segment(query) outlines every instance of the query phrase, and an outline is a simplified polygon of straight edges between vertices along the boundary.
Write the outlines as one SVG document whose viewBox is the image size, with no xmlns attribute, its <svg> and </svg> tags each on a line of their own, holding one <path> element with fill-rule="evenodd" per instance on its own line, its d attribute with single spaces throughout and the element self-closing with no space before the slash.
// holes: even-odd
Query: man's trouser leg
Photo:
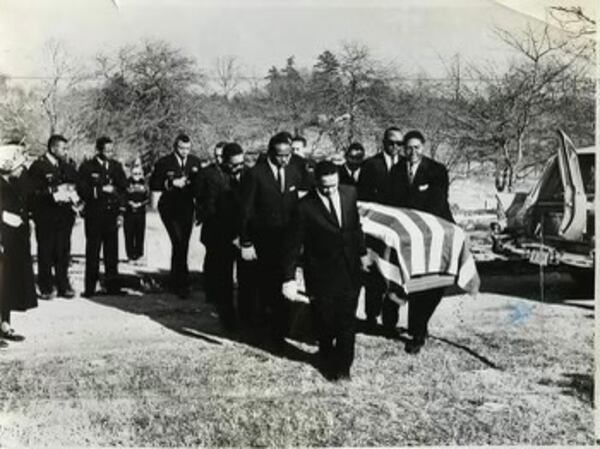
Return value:
<svg viewBox="0 0 600 449">
<path fill-rule="evenodd" d="M 70 216 L 64 216 L 57 229 L 56 243 L 55 252 L 56 256 L 55 271 L 57 287 L 59 291 L 63 293 L 71 288 L 68 275 L 68 271 L 70 263 L 71 243 L 71 236 L 74 220 L 74 216 L 68 215 Z"/>
<path fill-rule="evenodd" d="M 120 287 L 118 277 L 118 229 L 117 214 L 113 212 L 108 212 L 104 219 L 103 226 L 103 245 L 105 276 L 105 282 L 107 291 L 112 292 L 118 290 Z"/>
<path fill-rule="evenodd" d="M 38 285 L 42 294 L 48 294 L 52 292 L 53 288 L 52 266 L 54 258 L 56 238 L 56 230 L 52 220 L 37 220 L 35 223 L 35 229 L 37 244 L 38 266 Z"/>
<path fill-rule="evenodd" d="M 443 296 L 444 292 L 443 288 L 436 289 L 419 292 L 409 295 L 408 324 L 409 332 L 415 340 L 425 340 L 428 332 L 428 323 L 435 310 L 439 304 Z"/>
<path fill-rule="evenodd" d="M 86 251 L 85 282 L 85 293 L 92 294 L 95 292 L 98 278 L 99 268 L 100 253 L 102 238 L 100 229 L 102 225 L 100 221 L 100 217 L 87 215 L 85 219 Z"/>
</svg>

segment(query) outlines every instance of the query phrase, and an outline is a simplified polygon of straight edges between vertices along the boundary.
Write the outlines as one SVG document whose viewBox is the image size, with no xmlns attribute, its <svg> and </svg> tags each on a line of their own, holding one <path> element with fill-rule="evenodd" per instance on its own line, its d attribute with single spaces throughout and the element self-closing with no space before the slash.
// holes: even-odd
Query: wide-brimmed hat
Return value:
<svg viewBox="0 0 600 449">
<path fill-rule="evenodd" d="M 21 166 L 25 164 L 26 160 L 24 149 L 21 145 L 13 144 L 9 144 L 7 145 L 0 145 L 0 174 L 8 174 L 14 171 Z"/>
</svg>

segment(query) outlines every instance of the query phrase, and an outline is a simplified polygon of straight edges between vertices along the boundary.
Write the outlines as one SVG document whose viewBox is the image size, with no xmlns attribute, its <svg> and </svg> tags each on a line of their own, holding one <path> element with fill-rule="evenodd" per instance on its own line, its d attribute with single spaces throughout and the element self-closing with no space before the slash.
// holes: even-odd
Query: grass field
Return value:
<svg viewBox="0 0 600 449">
<path fill-rule="evenodd" d="M 164 293 L 41 302 L 38 309 L 14 316 L 14 327 L 28 338 L 0 353 L 0 446 L 343 446 L 529 444 L 593 444 L 593 303 L 572 293 L 562 274 L 548 276 L 549 292 L 544 304 L 537 299 L 535 274 L 527 273 L 516 282 L 514 275 L 499 272 L 483 273 L 482 295 L 475 299 L 453 292 L 442 303 L 431 322 L 431 338 L 419 356 L 405 355 L 402 341 L 360 333 L 357 340 L 357 353 L 350 382 L 331 383 L 315 368 L 315 346 L 306 340 L 306 304 L 297 302 L 293 337 L 282 357 L 221 331 L 212 306 L 205 303 L 199 289 L 187 302 Z M 158 232 L 163 232 L 154 217 L 149 224 L 149 255 L 157 270 L 165 263 Z M 192 269 L 198 269 L 199 243 L 193 242 Z M 73 271 L 79 287 L 81 268 L 79 261 Z M 404 309 L 399 325 L 407 323 Z"/>
</svg>

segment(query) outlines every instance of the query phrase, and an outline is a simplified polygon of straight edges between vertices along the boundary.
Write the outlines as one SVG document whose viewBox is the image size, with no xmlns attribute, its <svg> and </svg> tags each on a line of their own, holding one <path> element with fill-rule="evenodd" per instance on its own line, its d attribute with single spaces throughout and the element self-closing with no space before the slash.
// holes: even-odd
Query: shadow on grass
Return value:
<svg viewBox="0 0 600 449">
<path fill-rule="evenodd" d="M 584 402 L 593 405 L 594 399 L 594 379 L 592 375 L 579 373 L 563 373 L 562 377 L 563 378 L 557 381 L 546 379 L 540 381 L 539 383 L 543 385 L 554 385 L 562 388 L 562 392 L 565 394 L 576 397 Z"/>
<path fill-rule="evenodd" d="M 543 276 L 543 282 L 539 282 L 541 278 L 539 267 L 525 262 L 488 261 L 490 262 L 478 262 L 477 267 L 481 280 L 480 292 L 513 296 L 537 302 L 581 308 L 590 310 L 594 309 L 593 295 L 594 285 L 574 281 L 570 273 L 564 269 L 546 267 Z M 447 294 L 458 294 L 462 292 L 454 287 L 447 290 Z"/>
<path fill-rule="evenodd" d="M 503 370 L 503 368 L 493 362 L 486 357 L 479 354 L 475 351 L 465 345 L 457 343 L 442 337 L 438 337 L 431 335 L 430 338 L 438 341 L 443 342 L 454 347 L 462 350 L 466 352 L 470 355 L 477 359 L 490 368 L 499 370 Z"/>
<path fill-rule="evenodd" d="M 202 290 L 202 275 L 196 272 L 192 277 L 192 293 L 188 299 L 182 299 L 167 291 L 168 271 L 161 271 L 157 273 L 140 273 L 136 275 L 120 275 L 121 285 L 129 294 L 121 296 L 98 295 L 88 299 L 93 302 L 118 309 L 130 313 L 144 315 L 165 327 L 181 335 L 199 340 L 210 345 L 222 345 L 226 340 L 256 348 L 274 356 L 311 365 L 327 379 L 331 379 L 331 374 L 316 354 L 316 348 L 312 351 L 301 349 L 301 343 L 316 346 L 310 322 L 310 308 L 308 303 L 298 302 L 290 302 L 290 327 L 289 336 L 297 345 L 287 341 L 282 345 L 274 345 L 265 333 L 247 326 L 231 331 L 224 328 L 220 322 L 214 306 L 206 302 Z"/>
</svg>

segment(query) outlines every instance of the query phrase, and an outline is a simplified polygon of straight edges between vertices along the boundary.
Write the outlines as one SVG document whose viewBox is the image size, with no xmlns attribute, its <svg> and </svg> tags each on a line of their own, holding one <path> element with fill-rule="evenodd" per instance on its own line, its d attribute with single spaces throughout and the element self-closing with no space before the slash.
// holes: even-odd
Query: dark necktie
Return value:
<svg viewBox="0 0 600 449">
<path fill-rule="evenodd" d="M 334 222 L 339 229 L 340 226 L 340 222 L 339 222 L 335 207 L 331 196 L 327 196 L 329 206 L 329 210 L 330 214 L 331 215 Z"/>
</svg>

